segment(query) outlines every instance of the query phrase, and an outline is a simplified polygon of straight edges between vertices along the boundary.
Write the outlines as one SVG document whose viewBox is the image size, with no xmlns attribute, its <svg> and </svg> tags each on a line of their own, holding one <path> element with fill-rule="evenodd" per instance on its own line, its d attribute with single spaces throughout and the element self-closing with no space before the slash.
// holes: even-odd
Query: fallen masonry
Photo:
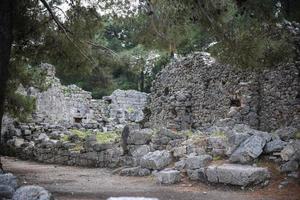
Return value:
<svg viewBox="0 0 300 200">
<path fill-rule="evenodd" d="M 279 160 L 276 164 L 280 165 L 281 172 L 292 173 L 296 173 L 299 166 L 299 139 L 291 139 L 290 142 L 280 142 L 281 148 L 275 148 L 270 152 L 267 147 L 268 144 L 275 143 L 281 138 L 275 137 L 267 137 L 266 134 L 271 135 L 270 133 L 262 132 L 252 129 L 248 126 L 239 124 L 235 125 L 233 129 L 223 133 L 214 133 L 208 134 L 199 132 L 189 136 L 184 132 L 175 132 L 164 128 L 156 130 L 142 128 L 135 124 L 124 126 L 122 133 L 116 134 L 118 136 L 113 140 L 106 141 L 99 140 L 99 136 L 103 137 L 103 135 L 89 133 L 82 138 L 74 132 L 70 132 L 66 140 L 60 140 L 61 134 L 55 135 L 56 139 L 53 139 L 52 132 L 31 135 L 30 139 L 25 135 L 18 138 L 18 142 L 10 142 L 10 148 L 13 148 L 21 158 L 37 160 L 41 162 L 94 167 L 105 167 L 114 168 L 123 167 L 120 171 L 120 175 L 125 176 L 148 176 L 154 174 L 158 184 L 175 184 L 179 182 L 186 172 L 189 179 L 195 181 L 207 182 L 244 186 L 260 184 L 266 184 L 271 177 L 267 168 L 257 167 L 251 165 L 264 154 Z M 249 164 L 245 165 L 243 159 L 235 160 L 236 164 L 233 163 L 220 165 L 215 164 L 215 159 L 224 160 L 221 162 L 231 162 L 231 156 L 236 154 L 236 152 L 245 152 L 240 155 L 246 157 Z M 223 149 L 220 157 L 215 155 L 215 149 Z M 178 157 L 178 152 L 173 149 L 184 149 L 182 156 Z M 240 139 L 233 139 L 234 143 L 229 141 L 233 136 Z M 227 154 L 229 149 L 233 150 L 231 154 Z M 109 132 L 104 134 L 109 137 Z M 253 148 L 259 148 L 259 150 L 253 150 Z M 5 188 L 7 192 L 11 189 Z"/>
<path fill-rule="evenodd" d="M 163 170 L 155 174 L 157 178 L 157 182 L 160 184 L 174 184 L 180 182 L 181 178 L 180 171 L 174 170 L 169 170 L 165 169 L 167 170 Z"/>
<path fill-rule="evenodd" d="M 53 198 L 52 194 L 48 192 L 48 191 L 41 187 L 33 185 L 28 185 L 19 187 L 18 183 L 17 182 L 17 177 L 10 173 L 4 174 L 0 174 L 0 199 L 22 200 L 53 200 Z"/>
<path fill-rule="evenodd" d="M 259 72 L 248 70 L 244 71 L 217 63 L 208 53 L 195 53 L 170 64 L 158 74 L 150 95 L 136 91 L 116 90 L 109 96 L 97 100 L 92 98 L 90 93 L 76 86 L 63 86 L 55 76 L 54 66 L 47 64 L 40 65 L 47 72 L 46 81 L 50 86 L 43 92 L 35 88 L 19 88 L 18 92 L 25 95 L 30 95 L 36 98 L 37 108 L 27 123 L 23 123 L 6 115 L 1 132 L 1 154 L 48 163 L 76 166 L 118 168 L 121 176 L 144 176 L 155 175 L 158 184 L 175 184 L 181 181 L 181 176 L 187 176 L 190 180 L 244 186 L 260 184 L 266 185 L 268 179 L 272 178 L 267 168 L 254 166 L 256 162 L 265 159 L 277 165 L 280 172 L 290 177 L 299 177 L 300 155 L 299 106 L 299 71 L 295 63 L 279 66 Z M 16 189 L 13 179 L 4 179 L 0 177 L 0 187 L 4 191 L 1 195 L 12 196 Z M 45 192 L 37 188 L 29 189 L 42 194 Z"/>
<path fill-rule="evenodd" d="M 206 173 L 207 178 L 209 182 L 216 183 L 221 183 L 234 185 L 247 186 L 247 185 L 263 183 L 264 182 L 270 178 L 270 174 L 268 170 L 266 168 L 249 166 L 250 165 L 228 164 L 224 164 L 219 166 L 217 165 L 212 165 L 207 168 Z"/>
</svg>

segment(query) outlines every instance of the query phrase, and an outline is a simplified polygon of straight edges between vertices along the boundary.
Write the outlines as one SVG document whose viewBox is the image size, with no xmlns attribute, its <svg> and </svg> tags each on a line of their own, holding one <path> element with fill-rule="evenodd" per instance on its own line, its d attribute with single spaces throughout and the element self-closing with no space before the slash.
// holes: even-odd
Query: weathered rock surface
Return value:
<svg viewBox="0 0 300 200">
<path fill-rule="evenodd" d="M 270 142 L 267 143 L 264 149 L 264 152 L 269 153 L 281 151 L 285 146 L 288 143 L 286 142 L 285 142 L 279 139 L 275 139 L 277 140 L 274 140 Z"/>
<path fill-rule="evenodd" d="M 299 130 L 297 128 L 293 127 L 283 127 L 285 128 L 281 128 L 275 131 L 274 134 L 279 136 L 282 140 L 287 141 L 291 139 L 295 139 L 296 134 Z"/>
<path fill-rule="evenodd" d="M 158 150 L 154 152 L 151 152 L 142 157 L 140 163 L 143 168 L 151 169 L 155 170 L 159 170 L 162 169 L 170 164 L 171 160 L 172 160 L 171 155 L 168 151 L 164 150 L 162 151 L 158 151 Z"/>
<path fill-rule="evenodd" d="M 198 180 L 202 181 L 206 181 L 207 177 L 206 179 L 205 168 L 199 168 L 201 169 L 196 169 L 192 170 L 188 169 L 187 172 L 187 174 L 190 180 L 194 180 L 194 181 Z"/>
<path fill-rule="evenodd" d="M 244 141 L 233 153 L 230 157 L 230 160 L 231 162 L 248 163 L 250 162 L 259 156 L 263 151 L 263 149 L 266 143 L 266 140 L 261 137 L 254 135 Z"/>
<path fill-rule="evenodd" d="M 282 165 L 281 166 L 280 168 L 281 172 L 292 172 L 297 170 L 299 166 L 298 162 L 294 160 L 291 160 L 287 162 Z"/>
<path fill-rule="evenodd" d="M 152 88 L 149 107 L 151 111 L 150 122 L 155 127 L 160 127 L 162 126 L 173 129 L 182 130 L 193 128 L 195 129 L 199 128 L 212 126 L 215 121 L 224 118 L 224 116 L 232 118 L 235 122 L 247 124 L 256 129 L 268 131 L 275 130 L 283 126 L 290 125 L 299 127 L 300 121 L 299 115 L 295 106 L 299 109 L 299 103 L 297 103 L 297 97 L 300 86 L 298 77 L 299 73 L 296 64 L 289 64 L 277 66 L 260 71 L 240 69 L 236 67 L 220 64 L 208 54 L 203 52 L 197 52 L 171 63 L 164 68 L 157 76 Z"/>
<path fill-rule="evenodd" d="M 143 145 L 139 146 L 132 151 L 131 154 L 134 158 L 135 157 L 139 158 L 145 155 L 150 152 L 151 149 L 150 148 L 148 145 Z"/>
<path fill-rule="evenodd" d="M 152 130 L 150 129 L 138 129 L 131 131 L 128 136 L 127 140 L 127 144 L 137 145 L 141 145 L 149 143 L 151 138 L 152 132 Z"/>
<path fill-rule="evenodd" d="M 180 172 L 176 170 L 165 170 L 161 171 L 157 173 L 156 174 L 157 179 L 157 183 L 162 184 L 174 184 L 180 182 L 181 179 Z"/>
<path fill-rule="evenodd" d="M 205 167 L 209 164 L 210 161 L 212 161 L 212 157 L 209 155 L 200 155 L 198 156 L 188 156 L 186 160 L 185 161 L 187 170 L 188 169 L 197 169 Z"/>
<path fill-rule="evenodd" d="M 297 140 L 293 141 L 284 147 L 284 148 L 280 153 L 281 157 L 284 161 L 295 160 L 300 161 L 300 140 Z"/>
<path fill-rule="evenodd" d="M 126 168 L 121 170 L 120 175 L 125 176 L 147 176 L 151 174 L 150 170 L 149 169 L 141 168 L 139 165 L 138 167 Z"/>
<path fill-rule="evenodd" d="M 18 186 L 17 182 L 17 178 L 12 174 L 10 173 L 6 173 L 8 174 L 0 174 L 0 185 L 7 185 L 13 188 L 14 189 L 16 189 Z"/>
<path fill-rule="evenodd" d="M 11 187 L 12 186 L 6 185 L 1 185 L 0 183 L 0 199 L 11 199 L 15 191 L 16 190 Z"/>
<path fill-rule="evenodd" d="M 257 167 L 249 166 L 251 165 L 229 164 L 224 164 L 219 166 L 217 165 L 212 165 L 207 168 L 206 173 L 207 178 L 209 182 L 216 183 L 221 183 L 234 185 L 245 186 L 253 184 L 257 184 L 262 183 L 268 179 L 270 178 L 270 174 L 266 168 Z"/>
<path fill-rule="evenodd" d="M 53 200 L 53 197 L 48 191 L 41 187 L 37 186 L 23 186 L 19 188 L 18 188 L 14 194 L 12 200 Z"/>
</svg>

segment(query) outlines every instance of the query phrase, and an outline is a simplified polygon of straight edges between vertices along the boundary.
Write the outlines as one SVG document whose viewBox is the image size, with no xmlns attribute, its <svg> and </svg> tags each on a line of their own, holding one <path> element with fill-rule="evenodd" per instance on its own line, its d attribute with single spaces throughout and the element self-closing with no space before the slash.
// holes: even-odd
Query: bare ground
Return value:
<svg viewBox="0 0 300 200">
<path fill-rule="evenodd" d="M 300 200 L 300 187 L 299 183 L 294 182 L 282 189 L 278 189 L 278 185 L 284 177 L 276 175 L 268 186 L 264 188 L 251 188 L 244 190 L 238 188 L 226 186 L 208 186 L 202 183 L 196 182 L 192 183 L 187 181 L 177 185 L 167 186 L 156 185 L 154 177 L 122 177 L 117 175 L 113 175 L 112 171 L 107 169 L 91 168 L 85 168 L 44 164 L 28 161 L 23 161 L 13 158 L 6 157 L 2 159 L 5 170 L 13 173 L 18 176 L 20 184 L 36 184 L 44 187 L 53 193 L 56 200 L 104 200 L 109 197 L 130 196 L 155 197 L 161 200 L 219 200 L 223 199 L 234 200 Z"/>
</svg>

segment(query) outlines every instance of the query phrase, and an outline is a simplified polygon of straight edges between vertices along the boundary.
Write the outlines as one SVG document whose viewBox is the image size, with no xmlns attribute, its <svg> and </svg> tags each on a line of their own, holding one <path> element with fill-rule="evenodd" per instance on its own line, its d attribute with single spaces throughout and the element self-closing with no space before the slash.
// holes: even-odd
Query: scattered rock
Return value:
<svg viewBox="0 0 300 200">
<path fill-rule="evenodd" d="M 49 140 L 49 138 L 45 133 L 41 133 L 38 137 L 37 139 L 40 141 L 45 141 Z"/>
<path fill-rule="evenodd" d="M 289 172 L 288 177 L 291 177 L 297 179 L 299 178 L 299 173 L 300 172 L 294 171 L 290 173 Z"/>
<path fill-rule="evenodd" d="M 159 151 L 158 150 L 154 152 L 149 152 L 149 153 L 142 157 L 140 163 L 143 168 L 158 170 L 162 169 L 168 165 L 169 165 L 172 159 L 170 154 L 167 150 Z"/>
<path fill-rule="evenodd" d="M 186 164 L 185 165 L 185 160 L 181 160 L 175 163 L 175 169 L 181 171 L 185 168 Z"/>
<path fill-rule="evenodd" d="M 173 156 L 178 158 L 183 157 L 187 154 L 187 150 L 186 146 L 182 146 L 180 147 L 174 148 L 173 151 Z"/>
<path fill-rule="evenodd" d="M 197 169 L 205 167 L 209 164 L 210 161 L 212 161 L 212 157 L 209 155 L 201 155 L 199 156 L 188 156 L 185 162 L 186 164 L 186 168 L 189 169 Z"/>
<path fill-rule="evenodd" d="M 290 127 L 285 127 L 277 130 L 273 133 L 276 135 L 279 135 L 280 138 L 285 141 L 289 141 L 291 139 L 295 139 L 296 133 L 298 132 L 297 128 L 292 127 L 288 126 Z"/>
<path fill-rule="evenodd" d="M 299 166 L 298 162 L 293 160 L 291 160 L 287 162 L 282 165 L 281 164 L 280 171 L 283 172 L 292 172 L 297 170 Z"/>
<path fill-rule="evenodd" d="M 158 172 L 156 175 L 157 179 L 157 183 L 162 184 L 174 184 L 180 182 L 181 179 L 180 172 L 176 170 L 165 170 Z"/>
<path fill-rule="evenodd" d="M 11 186 L 7 185 L 1 185 L 0 183 L 0 199 L 10 199 L 12 198 L 15 191 Z"/>
<path fill-rule="evenodd" d="M 245 186 L 253 184 L 258 184 L 263 182 L 270 178 L 270 174 L 267 168 L 258 167 L 254 167 L 249 165 L 231 164 L 224 164 L 219 166 L 217 165 L 212 165 L 207 168 L 206 173 L 207 178 L 209 182 L 216 183 L 221 183 L 234 185 Z"/>
<path fill-rule="evenodd" d="M 231 162 L 248 163 L 258 157 L 263 151 L 263 149 L 266 143 L 266 140 L 258 136 L 254 135 L 244 141 L 233 153 L 230 157 L 230 160 Z"/>
<path fill-rule="evenodd" d="M 297 141 L 293 141 L 286 146 L 284 148 L 280 153 L 281 158 L 285 161 L 293 160 L 297 160 L 300 161 L 300 140 L 295 140 Z"/>
<path fill-rule="evenodd" d="M 106 150 L 113 148 L 113 145 L 108 143 L 107 144 L 103 144 L 97 143 L 93 145 L 93 150 L 98 152 Z"/>
<path fill-rule="evenodd" d="M 127 144 L 138 145 L 148 144 L 150 142 L 152 134 L 152 130 L 150 129 L 137 129 L 130 131 L 127 140 Z"/>
<path fill-rule="evenodd" d="M 120 175 L 123 176 L 147 176 L 151 174 L 150 170 L 148 169 L 141 168 L 139 165 L 138 167 L 126 168 L 121 170 Z"/>
<path fill-rule="evenodd" d="M 53 200 L 53 196 L 46 190 L 42 187 L 31 185 L 33 186 L 23 186 L 17 189 L 13 196 L 12 200 Z"/>
<path fill-rule="evenodd" d="M 13 174 L 9 173 L 5 174 L 0 174 L 0 185 L 7 185 L 13 188 L 14 189 L 16 189 L 18 185 L 17 184 L 17 179 Z"/>
<path fill-rule="evenodd" d="M 150 152 L 150 147 L 147 145 L 142 145 L 138 147 L 133 151 L 132 151 L 131 155 L 134 157 L 141 157 L 145 155 Z"/>
<path fill-rule="evenodd" d="M 227 155 L 231 155 L 237 148 L 240 144 L 248 138 L 251 136 L 247 133 L 239 132 L 230 132 L 229 136 L 228 137 L 228 143 L 226 155 L 227 153 Z"/>
<path fill-rule="evenodd" d="M 14 145 L 16 148 L 20 148 L 25 142 L 23 138 L 16 138 L 14 141 Z"/>
<path fill-rule="evenodd" d="M 264 149 L 264 152 L 269 153 L 281 151 L 285 146 L 288 143 L 286 142 L 285 142 L 279 139 L 275 139 L 277 140 L 274 140 L 270 142 L 267 143 Z"/>
<path fill-rule="evenodd" d="M 187 173 L 187 174 L 190 180 L 198 180 L 205 181 L 207 180 L 205 172 L 205 168 L 199 168 L 201 169 L 189 170 L 188 168 Z"/>
</svg>

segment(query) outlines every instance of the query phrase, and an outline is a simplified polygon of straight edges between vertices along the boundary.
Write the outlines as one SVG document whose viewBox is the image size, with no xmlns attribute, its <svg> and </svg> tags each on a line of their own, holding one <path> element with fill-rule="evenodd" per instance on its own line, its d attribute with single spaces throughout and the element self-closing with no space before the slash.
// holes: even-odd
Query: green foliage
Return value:
<svg viewBox="0 0 300 200">
<path fill-rule="evenodd" d="M 86 90 L 91 91 L 94 98 L 100 98 L 111 93 L 114 89 L 135 89 L 150 92 L 151 84 L 157 74 L 172 58 L 176 54 L 184 55 L 196 51 L 207 50 L 221 62 L 247 68 L 258 68 L 274 66 L 279 63 L 293 61 L 295 54 L 295 46 L 290 35 L 278 26 L 284 19 L 300 21 L 299 9 L 300 5 L 299 1 L 293 0 L 250 0 L 243 1 L 226 0 L 144 0 L 139 7 L 131 10 L 129 2 L 120 0 L 114 1 L 90 1 L 90 6 L 84 6 L 82 1 L 68 1 L 70 9 L 64 14 L 57 8 L 64 1 L 58 0 L 48 1 L 53 13 L 63 15 L 65 19 L 62 23 L 63 28 L 56 24 L 39 0 L 22 0 L 18 2 L 14 24 L 14 42 L 12 52 L 7 102 L 7 109 L 13 113 L 30 113 L 34 108 L 34 100 L 14 93 L 20 84 L 26 87 L 34 86 L 43 90 L 48 87 L 43 81 L 43 75 L 36 66 L 42 62 L 48 62 L 56 66 L 57 74 L 63 84 L 75 84 Z M 102 16 L 96 11 L 100 7 L 110 15 Z M 159 56 L 149 62 L 149 56 L 154 52 Z M 217 43 L 206 50 L 206 48 L 212 41 Z"/>
<path fill-rule="evenodd" d="M 300 131 L 296 132 L 295 138 L 298 139 L 300 139 Z"/>
<path fill-rule="evenodd" d="M 215 137 L 226 137 L 226 134 L 222 131 L 216 131 L 211 134 L 211 135 Z"/>
<path fill-rule="evenodd" d="M 7 100 L 6 105 L 7 103 L 6 109 L 13 117 L 17 118 L 22 122 L 23 122 L 27 121 L 30 114 L 34 111 L 35 107 L 35 99 L 31 97 L 25 96 L 21 94 L 15 93 L 8 93 L 7 96 Z"/>
<path fill-rule="evenodd" d="M 106 143 L 111 143 L 115 142 L 115 141 L 120 139 L 120 134 L 116 132 L 101 132 L 93 133 L 89 131 L 83 131 L 74 129 L 70 131 L 79 137 L 79 138 L 84 139 L 88 136 L 94 134 L 96 135 L 97 141 L 98 142 L 103 144 Z M 64 141 L 68 141 L 68 137 L 65 137 L 61 139 Z"/>
</svg>

